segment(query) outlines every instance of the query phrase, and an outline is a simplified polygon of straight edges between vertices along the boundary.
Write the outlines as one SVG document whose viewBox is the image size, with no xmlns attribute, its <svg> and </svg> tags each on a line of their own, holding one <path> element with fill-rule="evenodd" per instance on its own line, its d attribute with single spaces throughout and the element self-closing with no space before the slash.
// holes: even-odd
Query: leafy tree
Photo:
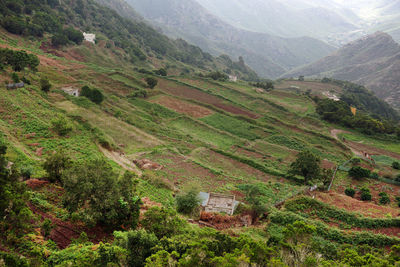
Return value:
<svg viewBox="0 0 400 267">
<path fill-rule="evenodd" d="M 395 162 L 392 163 L 392 167 L 395 169 L 400 170 L 400 162 L 395 161 Z"/>
<path fill-rule="evenodd" d="M 189 191 L 184 194 L 181 194 L 176 197 L 177 209 L 178 212 L 189 215 L 190 214 L 191 214 L 198 208 L 200 204 L 199 191 L 192 187 Z"/>
<path fill-rule="evenodd" d="M 104 96 L 101 91 L 95 88 L 93 89 L 87 86 L 83 86 L 81 92 L 81 96 L 83 96 L 87 98 L 93 102 L 97 104 L 99 104 L 103 102 L 104 100 Z"/>
<path fill-rule="evenodd" d="M 68 40 L 69 41 L 67 36 L 64 32 L 60 32 L 53 35 L 51 41 L 52 45 L 56 47 L 64 46 L 64 45 L 68 44 Z"/>
<path fill-rule="evenodd" d="M 383 192 L 379 193 L 380 198 L 379 201 L 380 204 L 385 205 L 390 203 L 390 199 L 388 194 L 386 192 Z"/>
<path fill-rule="evenodd" d="M 16 17 L 6 17 L 3 21 L 2 23 L 4 28 L 9 32 L 15 34 L 21 35 L 24 31 L 26 27 L 26 23 L 25 22 L 22 18 Z"/>
<path fill-rule="evenodd" d="M 257 218 L 263 214 L 267 211 L 267 206 L 265 202 L 263 200 L 264 195 L 261 190 L 260 186 L 259 186 L 255 184 L 253 185 L 247 185 L 244 189 L 246 193 L 246 200 L 251 206 L 252 211 L 253 211 L 256 218 Z"/>
<path fill-rule="evenodd" d="M 229 76 L 225 74 L 218 71 L 214 71 L 216 72 L 212 72 L 206 75 L 206 77 L 210 78 L 214 80 L 224 81 L 228 80 Z"/>
<path fill-rule="evenodd" d="M 305 79 L 305 77 L 303 76 L 299 76 L 298 79 L 300 81 L 304 81 Z"/>
<path fill-rule="evenodd" d="M 157 238 L 154 233 L 147 232 L 146 230 L 135 230 L 137 231 L 119 232 L 114 232 L 115 241 L 117 245 L 125 249 L 128 253 L 128 266 L 137 267 L 144 266 L 145 260 L 153 254 L 153 248 L 160 242 Z"/>
<path fill-rule="evenodd" d="M 289 173 L 293 175 L 300 175 L 304 177 L 304 182 L 307 184 L 311 179 L 315 179 L 320 178 L 321 170 L 320 166 L 321 160 L 321 159 L 310 151 L 303 151 L 298 154 L 297 157 L 296 161 L 291 164 L 290 166 Z"/>
<path fill-rule="evenodd" d="M 76 44 L 80 45 L 83 42 L 84 38 L 83 34 L 82 32 L 71 27 L 67 27 L 69 28 L 64 29 L 64 33 L 68 39 Z"/>
<path fill-rule="evenodd" d="M 19 83 L 20 81 L 20 79 L 17 73 L 14 72 L 12 75 L 12 79 L 14 83 Z"/>
<path fill-rule="evenodd" d="M 48 78 L 46 77 L 42 77 L 40 81 L 41 90 L 47 93 L 49 92 L 52 86 Z"/>
<path fill-rule="evenodd" d="M 83 220 L 90 224 L 94 224 L 99 223 L 115 227 L 125 224 L 130 227 L 135 228 L 138 220 L 139 208 L 141 201 L 136 194 L 132 175 L 126 174 L 122 177 L 119 183 L 118 174 L 113 171 L 112 167 L 103 160 L 94 160 L 83 164 L 76 163 L 70 168 L 63 172 L 62 179 L 65 191 L 63 202 L 65 206 L 70 213 L 76 213 L 80 214 Z"/>
<path fill-rule="evenodd" d="M 345 189 L 345 193 L 348 197 L 349 196 L 353 198 L 355 195 L 356 191 L 352 188 L 347 188 Z"/>
<path fill-rule="evenodd" d="M 60 151 L 53 153 L 48 156 L 46 160 L 43 164 L 43 167 L 46 171 L 48 175 L 48 180 L 51 182 L 61 182 L 61 180 L 63 172 L 71 166 L 71 159 L 66 155 L 64 151 L 60 150 Z"/>
<path fill-rule="evenodd" d="M 53 128 L 57 133 L 58 135 L 63 136 L 67 135 L 68 133 L 72 131 L 73 127 L 71 123 L 69 122 L 65 116 L 60 115 L 60 116 L 57 117 L 51 120 L 51 123 Z"/>
<path fill-rule="evenodd" d="M 349 175 L 354 178 L 358 179 L 365 178 L 369 178 L 371 174 L 371 171 L 367 169 L 363 168 L 359 166 L 353 166 L 349 171 Z"/>
<path fill-rule="evenodd" d="M 370 192 L 370 189 L 368 188 L 363 188 L 359 191 L 361 191 L 361 200 L 365 201 L 369 201 L 372 200 L 372 196 Z"/>
<path fill-rule="evenodd" d="M 174 210 L 157 207 L 152 207 L 146 212 L 142 221 L 141 220 L 141 225 L 147 230 L 155 234 L 159 238 L 166 237 L 170 237 L 180 232 L 184 225 L 184 221 L 178 217 Z"/>
<path fill-rule="evenodd" d="M 157 84 L 158 84 L 158 80 L 152 77 L 147 77 L 145 80 L 147 84 L 150 89 L 154 89 Z"/>
<path fill-rule="evenodd" d="M 157 75 L 164 76 L 167 76 L 167 70 L 165 68 L 161 68 L 153 72 Z"/>
</svg>

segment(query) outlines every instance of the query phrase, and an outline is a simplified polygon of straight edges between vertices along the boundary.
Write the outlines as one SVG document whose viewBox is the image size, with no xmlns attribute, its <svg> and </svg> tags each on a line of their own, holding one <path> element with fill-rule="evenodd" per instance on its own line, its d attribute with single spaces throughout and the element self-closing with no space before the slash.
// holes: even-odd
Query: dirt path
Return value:
<svg viewBox="0 0 400 267">
<path fill-rule="evenodd" d="M 112 160 L 122 167 L 123 169 L 134 172 L 135 173 L 140 177 L 142 176 L 142 172 L 139 170 L 135 164 L 125 157 L 125 155 L 115 151 L 110 151 L 100 146 L 99 145 L 99 150 L 108 158 Z"/>
<path fill-rule="evenodd" d="M 343 141 L 338 137 L 338 134 L 344 133 L 348 133 L 348 132 L 343 130 L 337 129 L 332 129 L 330 132 L 331 136 L 337 140 L 339 141 Z M 363 157 L 363 152 L 357 149 L 350 145 L 349 144 L 348 142 L 343 142 L 354 154 L 360 157 Z"/>
</svg>

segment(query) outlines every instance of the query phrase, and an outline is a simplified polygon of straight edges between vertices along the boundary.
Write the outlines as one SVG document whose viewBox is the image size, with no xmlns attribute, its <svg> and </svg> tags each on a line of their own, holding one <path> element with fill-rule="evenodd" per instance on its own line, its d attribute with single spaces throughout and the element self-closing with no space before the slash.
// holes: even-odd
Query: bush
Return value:
<svg viewBox="0 0 400 267">
<path fill-rule="evenodd" d="M 372 174 L 371 172 L 370 178 L 375 179 L 379 179 L 379 174 L 377 172 L 373 172 Z"/>
<path fill-rule="evenodd" d="M 67 44 L 68 44 L 69 41 L 68 38 L 64 32 L 60 32 L 53 35 L 51 41 L 52 45 L 56 47 L 63 46 Z"/>
<path fill-rule="evenodd" d="M 48 78 L 46 77 L 42 77 L 40 81 L 41 90 L 47 93 L 48 92 L 49 92 L 52 86 Z"/>
<path fill-rule="evenodd" d="M 46 161 L 43 163 L 43 167 L 46 171 L 48 175 L 48 180 L 51 182 L 61 182 L 62 175 L 64 170 L 66 170 L 71 165 L 71 161 L 69 157 L 62 151 L 59 151 L 54 153 L 47 157 Z"/>
<path fill-rule="evenodd" d="M 349 175 L 354 178 L 358 179 L 365 178 L 369 178 L 371 175 L 371 171 L 367 169 L 363 168 L 359 166 L 353 166 L 349 171 Z"/>
<path fill-rule="evenodd" d="M 200 204 L 200 200 L 198 196 L 199 192 L 199 191 L 195 189 L 190 189 L 187 193 L 179 195 L 176 197 L 177 209 L 178 212 L 189 215 L 193 213 L 199 206 Z"/>
<path fill-rule="evenodd" d="M 81 96 L 85 97 L 92 101 L 94 103 L 99 104 L 103 102 L 104 100 L 104 96 L 101 91 L 95 88 L 91 89 L 91 88 L 87 86 L 83 86 L 81 92 Z"/>
<path fill-rule="evenodd" d="M 23 166 L 22 168 L 21 166 L 20 173 L 21 171 L 21 176 L 25 179 L 30 179 L 33 172 L 33 170 L 31 166 Z"/>
<path fill-rule="evenodd" d="M 50 234 L 52 230 L 54 227 L 51 220 L 47 218 L 43 221 L 42 226 L 43 236 L 46 237 L 50 236 Z"/>
<path fill-rule="evenodd" d="M 136 90 L 127 97 L 132 98 L 138 98 L 136 97 L 142 98 L 146 98 L 147 96 L 147 91 L 145 90 L 139 89 L 137 90 Z"/>
<path fill-rule="evenodd" d="M 152 77 L 147 77 L 145 80 L 147 84 L 150 89 L 154 89 L 157 84 L 158 84 L 158 80 Z"/>
<path fill-rule="evenodd" d="M 400 162 L 398 162 L 396 161 L 392 163 L 392 167 L 397 170 L 400 170 Z"/>
<path fill-rule="evenodd" d="M 364 201 L 370 201 L 372 200 L 372 196 L 370 192 L 370 189 L 368 188 L 363 188 L 359 191 L 361 191 L 361 200 Z"/>
<path fill-rule="evenodd" d="M 153 72 L 157 75 L 163 76 L 167 76 L 167 72 L 165 68 L 160 68 L 160 69 Z"/>
<path fill-rule="evenodd" d="M 378 195 L 380 196 L 379 202 L 380 204 L 385 205 L 390 203 L 390 199 L 387 193 L 386 192 L 382 192 Z"/>
<path fill-rule="evenodd" d="M 395 179 L 395 181 L 400 182 L 400 174 L 398 174 Z"/>
<path fill-rule="evenodd" d="M 353 188 L 346 188 L 345 190 L 345 194 L 348 196 L 352 197 L 353 198 L 356 192 Z"/>
<path fill-rule="evenodd" d="M 156 206 L 149 209 L 145 214 L 141 224 L 144 228 L 150 232 L 154 233 L 160 239 L 164 237 L 170 237 L 182 231 L 183 227 L 185 226 L 185 222 L 179 218 L 174 210 L 162 208 Z"/>
<path fill-rule="evenodd" d="M 72 131 L 73 127 L 71 123 L 68 121 L 66 117 L 60 115 L 60 116 L 51 120 L 52 127 L 54 131 L 56 131 L 59 136 L 65 136 Z"/>
<path fill-rule="evenodd" d="M 17 73 L 13 72 L 15 73 L 12 73 L 12 77 L 11 77 L 14 83 L 19 83 L 20 81 L 20 79 Z"/>
</svg>

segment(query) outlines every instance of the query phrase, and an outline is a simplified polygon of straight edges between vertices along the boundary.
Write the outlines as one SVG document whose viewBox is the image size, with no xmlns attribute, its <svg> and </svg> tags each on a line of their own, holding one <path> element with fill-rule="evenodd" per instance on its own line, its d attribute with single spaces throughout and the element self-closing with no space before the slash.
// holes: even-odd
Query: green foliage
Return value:
<svg viewBox="0 0 400 267">
<path fill-rule="evenodd" d="M 65 206 L 70 213 L 77 213 L 89 224 L 103 223 L 105 225 L 117 227 L 125 224 L 134 229 L 137 225 L 141 200 L 136 194 L 136 183 L 131 174 L 126 173 L 118 180 L 118 174 L 114 172 L 111 166 L 103 160 L 94 160 L 83 164 L 78 162 L 74 164 L 71 168 L 63 172 L 62 179 L 65 191 L 63 202 Z"/>
<path fill-rule="evenodd" d="M 104 96 L 101 91 L 95 88 L 91 89 L 91 88 L 87 86 L 83 86 L 85 87 L 82 87 L 81 93 L 80 95 L 87 98 L 93 102 L 93 103 L 100 104 L 104 101 Z"/>
<path fill-rule="evenodd" d="M 400 170 L 400 162 L 398 162 L 396 161 L 392 163 L 392 168 L 398 170 Z"/>
<path fill-rule="evenodd" d="M 167 76 L 167 70 L 165 68 L 161 68 L 153 72 L 157 75 L 164 76 Z"/>
<path fill-rule="evenodd" d="M 263 200 L 264 195 L 261 187 L 257 185 L 248 185 L 245 189 L 246 196 L 246 200 L 251 206 L 252 210 L 256 217 L 258 217 L 264 214 L 267 210 L 267 206 L 265 202 Z"/>
<path fill-rule="evenodd" d="M 179 195 L 176 197 L 177 211 L 181 213 L 189 215 L 193 213 L 199 206 L 200 204 L 199 192 L 200 191 L 195 188 L 191 188 L 191 189 L 184 193 Z"/>
<path fill-rule="evenodd" d="M 127 260 L 128 266 L 137 267 L 144 266 L 145 260 L 153 254 L 153 248 L 160 242 L 157 238 L 154 233 L 147 232 L 146 230 L 135 230 L 137 231 L 119 232 L 114 232 L 115 242 L 117 245 L 123 248 L 127 251 Z"/>
<path fill-rule="evenodd" d="M 28 260 L 18 255 L 16 255 L 9 253 L 1 251 L 0 252 L 0 263 L 4 264 L 4 266 L 23 267 L 28 267 L 30 266 Z"/>
<path fill-rule="evenodd" d="M 362 188 L 360 189 L 361 193 L 361 200 L 364 201 L 370 201 L 372 200 L 372 196 L 370 192 L 370 189 L 368 188 Z"/>
<path fill-rule="evenodd" d="M 52 86 L 52 85 L 47 77 L 42 77 L 40 81 L 40 84 L 41 90 L 47 93 L 49 92 Z"/>
<path fill-rule="evenodd" d="M 55 34 L 54 34 L 51 39 L 51 42 L 53 46 L 58 47 L 66 45 L 69 41 L 67 36 L 66 36 L 64 32 L 60 32 Z"/>
<path fill-rule="evenodd" d="M 351 188 L 347 188 L 345 189 L 345 193 L 348 197 L 349 196 L 353 198 L 356 192 L 355 189 Z"/>
<path fill-rule="evenodd" d="M 52 128 L 59 136 L 65 136 L 73 130 L 73 126 L 65 116 L 59 115 L 59 116 L 51 120 Z"/>
<path fill-rule="evenodd" d="M 154 89 L 157 84 L 158 84 L 158 80 L 152 77 L 146 77 L 145 80 L 147 84 L 147 85 L 150 89 Z"/>
<path fill-rule="evenodd" d="M 63 172 L 71 166 L 71 159 L 66 155 L 64 151 L 61 150 L 51 154 L 47 157 L 45 162 L 43 163 L 43 167 L 46 171 L 48 175 L 48 180 L 51 182 L 61 182 L 61 180 Z"/>
<path fill-rule="evenodd" d="M 321 160 L 320 158 L 309 151 L 303 151 L 298 154 L 297 157 L 296 161 L 291 164 L 290 167 L 289 174 L 296 175 L 300 175 L 304 177 L 304 181 L 306 184 L 313 179 L 319 179 L 321 174 L 321 170 L 320 166 Z"/>
<path fill-rule="evenodd" d="M 68 39 L 69 40 L 73 42 L 78 45 L 79 45 L 83 42 L 84 38 L 83 34 L 82 32 L 71 27 L 66 27 L 68 28 L 64 29 L 64 33 Z"/>
<path fill-rule="evenodd" d="M 44 237 L 49 237 L 49 236 L 51 232 L 54 227 L 50 219 L 46 218 L 43 222 L 41 227 L 43 232 Z"/>
<path fill-rule="evenodd" d="M 229 77 L 225 74 L 218 71 L 214 71 L 216 72 L 212 72 L 206 75 L 206 77 L 210 78 L 214 80 L 223 81 L 227 81 Z"/>
<path fill-rule="evenodd" d="M 30 70 L 36 71 L 38 66 L 39 66 L 40 62 L 39 58 L 35 55 L 31 54 L 29 54 L 25 51 L 17 51 L 8 49 L 4 49 L 0 48 L 0 64 L 4 66 L 11 66 L 14 71 L 19 72 L 27 68 L 32 69 Z"/>
<path fill-rule="evenodd" d="M 356 179 L 369 178 L 371 174 L 371 171 L 367 169 L 363 168 L 359 166 L 353 166 L 349 171 L 349 175 L 354 178 Z"/>
<path fill-rule="evenodd" d="M 379 193 L 380 198 L 379 201 L 380 204 L 385 205 L 390 203 L 390 199 L 387 193 L 386 192 L 383 192 Z"/>
<path fill-rule="evenodd" d="M 12 73 L 12 79 L 14 83 L 19 83 L 20 81 L 20 79 L 17 73 L 13 72 L 15 73 Z"/>
<path fill-rule="evenodd" d="M 146 90 L 142 89 L 137 89 L 139 90 L 136 90 L 127 97 L 131 98 L 146 98 L 148 94 Z"/>
<path fill-rule="evenodd" d="M 274 89 L 274 86 L 273 81 L 267 80 L 268 81 L 254 83 L 250 83 L 250 85 L 258 88 L 261 88 L 267 91 L 270 91 Z"/>
<path fill-rule="evenodd" d="M 159 238 L 166 237 L 170 237 L 181 232 L 185 226 L 185 222 L 177 216 L 174 210 L 156 207 L 152 207 L 146 212 L 142 221 L 141 220 L 141 225 L 148 231 L 155 234 Z"/>
</svg>

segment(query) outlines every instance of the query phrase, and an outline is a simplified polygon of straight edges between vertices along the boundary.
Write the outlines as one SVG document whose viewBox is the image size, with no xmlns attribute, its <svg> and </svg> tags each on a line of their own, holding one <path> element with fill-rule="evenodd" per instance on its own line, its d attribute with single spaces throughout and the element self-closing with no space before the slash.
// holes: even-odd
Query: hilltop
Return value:
<svg viewBox="0 0 400 267">
<path fill-rule="evenodd" d="M 286 77 L 303 75 L 314 77 L 332 77 L 336 79 L 351 81 L 362 84 L 373 91 L 379 97 L 396 107 L 399 107 L 400 99 L 400 83 L 399 79 L 400 75 L 400 45 L 393 40 L 389 34 L 378 32 L 352 42 L 348 44 L 332 54 L 313 63 L 307 66 L 291 71 L 284 75 Z"/>
</svg>

